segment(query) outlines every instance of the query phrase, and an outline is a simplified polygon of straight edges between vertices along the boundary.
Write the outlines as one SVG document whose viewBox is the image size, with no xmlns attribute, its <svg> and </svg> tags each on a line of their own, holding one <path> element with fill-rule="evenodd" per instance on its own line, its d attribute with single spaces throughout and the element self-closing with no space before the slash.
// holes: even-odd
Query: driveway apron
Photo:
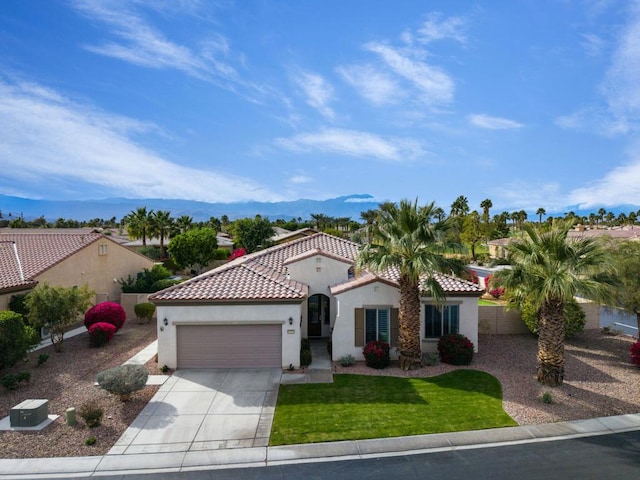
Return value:
<svg viewBox="0 0 640 480">
<path fill-rule="evenodd" d="M 267 447 L 282 373 L 280 369 L 186 369 L 176 371 L 165 383 L 112 448 L 108 455 L 181 452 L 256 447 Z"/>
</svg>

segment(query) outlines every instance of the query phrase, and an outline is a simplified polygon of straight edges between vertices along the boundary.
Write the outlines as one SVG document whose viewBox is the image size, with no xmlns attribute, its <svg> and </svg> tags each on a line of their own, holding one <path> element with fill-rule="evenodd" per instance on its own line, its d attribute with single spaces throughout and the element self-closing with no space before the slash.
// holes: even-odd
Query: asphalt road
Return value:
<svg viewBox="0 0 640 480">
<path fill-rule="evenodd" d="M 564 480 L 593 479 L 613 480 L 620 479 L 629 480 L 640 479 L 640 431 L 596 436 L 568 440 L 549 441 L 499 447 L 480 448 L 413 455 L 407 455 L 346 461 L 336 461 L 252 468 L 175 473 L 164 473 L 104 476 L 94 478 L 105 480 L 226 480 L 230 479 L 257 480 L 294 479 L 369 480 L 410 479 L 449 480 L 466 479 L 481 480 L 488 479 L 547 480 L 560 479 Z"/>
</svg>

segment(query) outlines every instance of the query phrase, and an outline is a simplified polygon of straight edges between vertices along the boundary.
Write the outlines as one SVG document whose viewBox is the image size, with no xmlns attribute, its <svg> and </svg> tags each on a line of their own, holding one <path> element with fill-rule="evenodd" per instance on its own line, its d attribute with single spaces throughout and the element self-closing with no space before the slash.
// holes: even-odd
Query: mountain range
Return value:
<svg viewBox="0 0 640 480">
<path fill-rule="evenodd" d="M 220 217 L 225 214 L 230 220 L 247 217 L 252 218 L 258 214 L 271 220 L 282 219 L 287 220 L 301 218 L 310 220 L 310 215 L 320 213 L 333 217 L 349 217 L 359 221 L 361 212 L 378 208 L 379 204 L 370 194 L 354 194 L 325 200 L 298 199 L 294 201 L 272 202 L 260 202 L 254 201 L 230 203 L 211 203 L 174 199 L 139 199 L 111 198 L 99 200 L 79 200 L 63 201 L 32 199 L 10 196 L 0 195 L 0 211 L 5 219 L 22 217 L 28 221 L 43 216 L 48 221 L 54 221 L 59 218 L 87 221 L 96 218 L 109 219 L 115 216 L 117 221 L 139 207 L 156 210 L 169 210 L 174 218 L 184 215 L 192 216 L 195 221 L 205 221 L 212 217 Z"/>
</svg>

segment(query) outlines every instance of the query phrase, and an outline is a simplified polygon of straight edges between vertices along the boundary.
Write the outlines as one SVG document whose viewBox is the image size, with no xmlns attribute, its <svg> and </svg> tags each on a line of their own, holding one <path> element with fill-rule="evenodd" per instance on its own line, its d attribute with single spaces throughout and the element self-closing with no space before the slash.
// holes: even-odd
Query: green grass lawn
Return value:
<svg viewBox="0 0 640 480">
<path fill-rule="evenodd" d="M 473 370 L 458 370 L 440 376 L 428 378 L 402 378 L 378 376 L 348 375 L 334 375 L 334 384 L 315 384 L 281 385 L 271 433 L 270 445 L 277 445 L 389 437 L 482 429 L 518 425 L 503 411 L 501 385 L 496 378 L 484 372 Z"/>
<path fill-rule="evenodd" d="M 481 306 L 490 306 L 499 305 L 499 303 L 498 302 L 488 301 L 490 300 L 479 299 L 478 301 L 478 305 Z"/>
</svg>

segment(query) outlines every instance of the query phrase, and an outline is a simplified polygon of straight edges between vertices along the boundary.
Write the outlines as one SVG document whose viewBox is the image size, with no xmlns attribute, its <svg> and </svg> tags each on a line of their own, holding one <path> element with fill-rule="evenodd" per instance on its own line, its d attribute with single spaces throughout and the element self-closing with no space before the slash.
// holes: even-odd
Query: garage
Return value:
<svg viewBox="0 0 640 480">
<path fill-rule="evenodd" d="M 236 368 L 259 367 L 282 367 L 282 324 L 259 324 L 235 325 L 177 325 L 177 368 Z"/>
</svg>

